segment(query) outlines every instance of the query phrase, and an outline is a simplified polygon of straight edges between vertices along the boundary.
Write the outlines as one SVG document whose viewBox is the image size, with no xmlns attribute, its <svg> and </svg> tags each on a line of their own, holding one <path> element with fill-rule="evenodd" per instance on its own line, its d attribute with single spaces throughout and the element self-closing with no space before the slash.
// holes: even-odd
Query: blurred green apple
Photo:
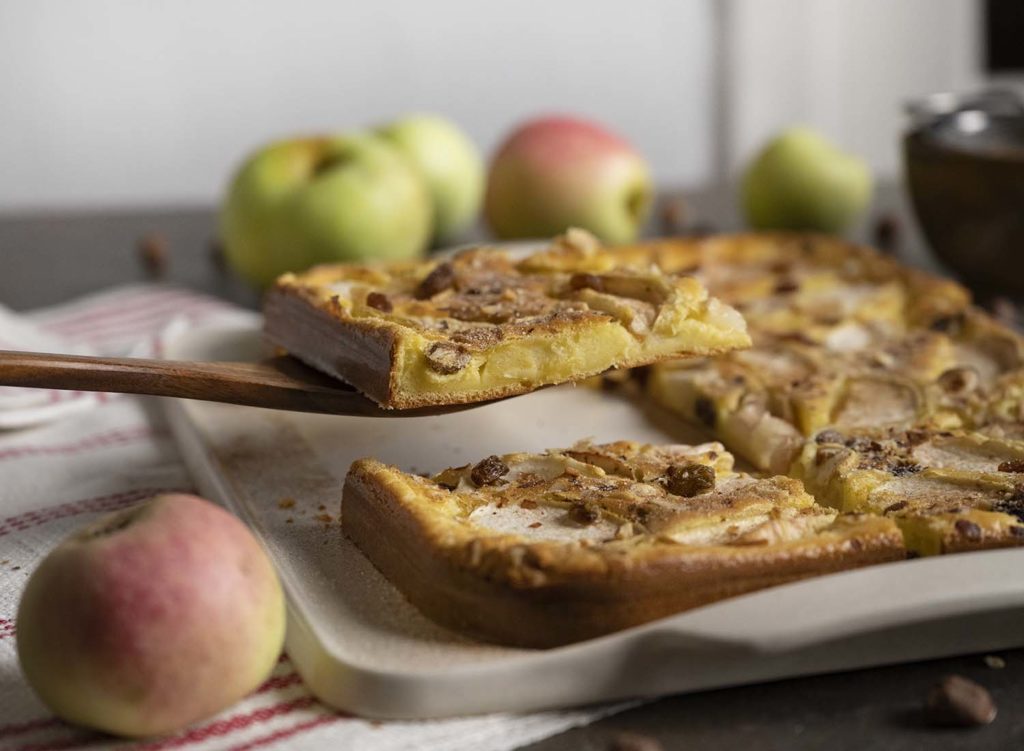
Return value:
<svg viewBox="0 0 1024 751">
<path fill-rule="evenodd" d="M 432 213 L 429 193 L 417 172 L 399 152 L 386 141 L 369 133 L 339 136 L 301 138 L 274 143 L 249 156 L 234 177 L 221 210 L 220 229 L 227 260 L 240 275 L 257 285 L 267 285 L 285 271 L 300 271 L 317 263 L 336 261 L 403 260 L 418 256 L 425 250 L 431 235 Z"/>
<path fill-rule="evenodd" d="M 836 233 L 844 229 L 865 209 L 871 194 L 871 175 L 865 162 L 856 156 L 845 154 L 820 134 L 809 128 L 795 127 L 783 132 L 769 142 L 749 166 L 742 181 L 742 202 L 748 224 L 757 229 L 809 230 Z"/>
<path fill-rule="evenodd" d="M 485 201 L 485 214 L 492 231 L 502 239 L 548 237 L 574 227 L 587 229 L 606 243 L 626 243 L 635 239 L 648 214 L 653 191 L 650 174 L 645 160 L 625 141 L 594 123 L 571 117 L 547 117 L 528 122 L 513 132 L 499 149 L 491 164 Z"/>
<path fill-rule="evenodd" d="M 476 146 L 455 124 L 437 115 L 419 114 L 406 117 L 381 128 L 377 132 L 400 150 L 412 163 L 423 177 L 431 195 L 434 213 L 434 243 L 439 246 L 454 241 L 473 223 L 480 209 L 484 186 L 484 165 Z"/>
</svg>

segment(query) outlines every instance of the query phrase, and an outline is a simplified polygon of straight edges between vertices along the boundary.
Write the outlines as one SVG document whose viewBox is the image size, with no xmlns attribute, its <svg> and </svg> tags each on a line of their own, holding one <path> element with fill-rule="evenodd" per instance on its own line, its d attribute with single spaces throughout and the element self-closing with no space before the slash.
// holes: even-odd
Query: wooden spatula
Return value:
<svg viewBox="0 0 1024 751">
<path fill-rule="evenodd" d="M 258 363 L 240 362 L 196 362 L 130 358 L 106 358 L 0 350 L 0 385 L 68 390 L 113 392 L 175 397 L 294 411 L 373 417 L 412 417 L 450 413 L 481 406 L 482 402 L 401 410 L 384 409 L 348 385 L 318 372 L 291 357 L 276 357 Z"/>
</svg>

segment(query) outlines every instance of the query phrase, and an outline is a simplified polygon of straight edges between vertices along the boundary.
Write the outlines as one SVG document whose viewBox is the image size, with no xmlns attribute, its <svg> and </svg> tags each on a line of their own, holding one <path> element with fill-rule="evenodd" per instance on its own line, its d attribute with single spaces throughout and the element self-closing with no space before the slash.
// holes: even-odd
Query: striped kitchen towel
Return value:
<svg viewBox="0 0 1024 751">
<path fill-rule="evenodd" d="M 511 749 L 591 721 L 622 706 L 516 715 L 498 715 L 438 721 L 377 723 L 339 714 L 315 700 L 285 654 L 269 679 L 248 697 L 219 715 L 169 737 L 129 743 L 61 723 L 36 699 L 20 674 L 16 654 L 18 600 L 29 575 L 44 555 L 72 530 L 104 513 L 126 507 L 162 491 L 193 491 L 193 485 L 154 399 L 115 395 L 0 388 L 0 446 L 0 749 L 18 750 L 127 748 L 144 749 L 429 749 Z M 220 301 L 177 288 L 155 285 L 136 285 L 94 295 L 66 305 L 29 314 L 16 314 L 0 308 L 0 348 L 90 354 L 158 356 L 163 333 L 232 316 L 253 316 Z"/>
</svg>

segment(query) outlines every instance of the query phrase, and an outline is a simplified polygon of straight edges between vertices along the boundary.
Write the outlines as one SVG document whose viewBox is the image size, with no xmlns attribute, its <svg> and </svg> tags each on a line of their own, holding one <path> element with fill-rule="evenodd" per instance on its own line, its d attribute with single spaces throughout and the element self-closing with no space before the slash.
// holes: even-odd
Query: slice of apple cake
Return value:
<svg viewBox="0 0 1024 751">
<path fill-rule="evenodd" d="M 600 445 L 584 442 L 564 450 L 494 456 L 426 478 L 409 474 L 369 458 L 353 463 L 345 483 L 341 513 L 343 530 L 374 564 L 417 608 L 439 623 L 492 641 L 527 646 L 548 647 L 593 637 L 732 596 L 807 577 L 906 557 L 897 526 L 887 518 L 839 513 L 816 504 L 797 480 L 785 477 L 756 478 L 733 470 L 733 458 L 720 444 L 651 446 L 624 441 Z"/>
<path fill-rule="evenodd" d="M 750 345 L 745 324 L 738 312 L 710 297 L 702 284 L 692 277 L 668 275 L 656 269 L 614 268 L 598 272 L 574 263 L 572 252 L 561 245 L 545 254 L 565 261 L 557 268 L 541 268 L 496 249 L 474 248 L 445 259 L 375 266 L 333 265 L 281 277 L 269 292 L 265 304 L 266 337 L 296 357 L 355 386 L 384 407 L 404 408 L 487 400 L 526 392 L 546 385 L 583 379 L 611 368 L 632 367 L 670 358 L 715 354 Z"/>
</svg>

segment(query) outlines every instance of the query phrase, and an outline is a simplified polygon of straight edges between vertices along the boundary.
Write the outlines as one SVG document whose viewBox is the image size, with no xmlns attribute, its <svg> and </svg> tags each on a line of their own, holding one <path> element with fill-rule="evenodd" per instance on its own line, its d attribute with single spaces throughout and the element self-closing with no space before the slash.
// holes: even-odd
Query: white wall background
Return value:
<svg viewBox="0 0 1024 751">
<path fill-rule="evenodd" d="M 215 202 L 233 166 L 252 146 L 287 133 L 354 128 L 418 109 L 439 111 L 461 123 L 482 148 L 491 149 L 512 124 L 537 112 L 576 112 L 602 120 L 647 153 L 660 180 L 692 184 L 706 179 L 711 168 L 711 0 L 518 0 L 509 3 L 478 0 L 224 0 L 157 2 L 130 0 L 3 0 L 0 4 L 0 209 Z"/>
<path fill-rule="evenodd" d="M 863 155 L 882 177 L 900 174 L 899 138 L 905 126 L 903 104 L 910 98 L 937 91 L 966 91 L 983 83 L 980 67 L 981 3 L 977 0 L 729 0 L 722 19 L 727 43 L 724 82 L 728 126 L 724 135 L 729 171 L 735 172 L 768 136 L 794 121 L 817 127 L 850 151 Z"/>
<path fill-rule="evenodd" d="M 809 123 L 868 160 L 882 177 L 898 174 L 902 102 L 909 96 L 935 90 L 969 88 L 980 80 L 977 65 L 978 0 L 231 0 L 0 0 L 0 211 L 46 208 L 214 203 L 238 159 L 261 142 L 290 133 L 353 128 L 419 109 L 439 111 L 460 122 L 483 149 L 491 150 L 511 125 L 538 112 L 575 112 L 604 121 L 648 155 L 660 182 L 691 187 L 733 174 L 770 134 L 792 122 Z"/>
</svg>

